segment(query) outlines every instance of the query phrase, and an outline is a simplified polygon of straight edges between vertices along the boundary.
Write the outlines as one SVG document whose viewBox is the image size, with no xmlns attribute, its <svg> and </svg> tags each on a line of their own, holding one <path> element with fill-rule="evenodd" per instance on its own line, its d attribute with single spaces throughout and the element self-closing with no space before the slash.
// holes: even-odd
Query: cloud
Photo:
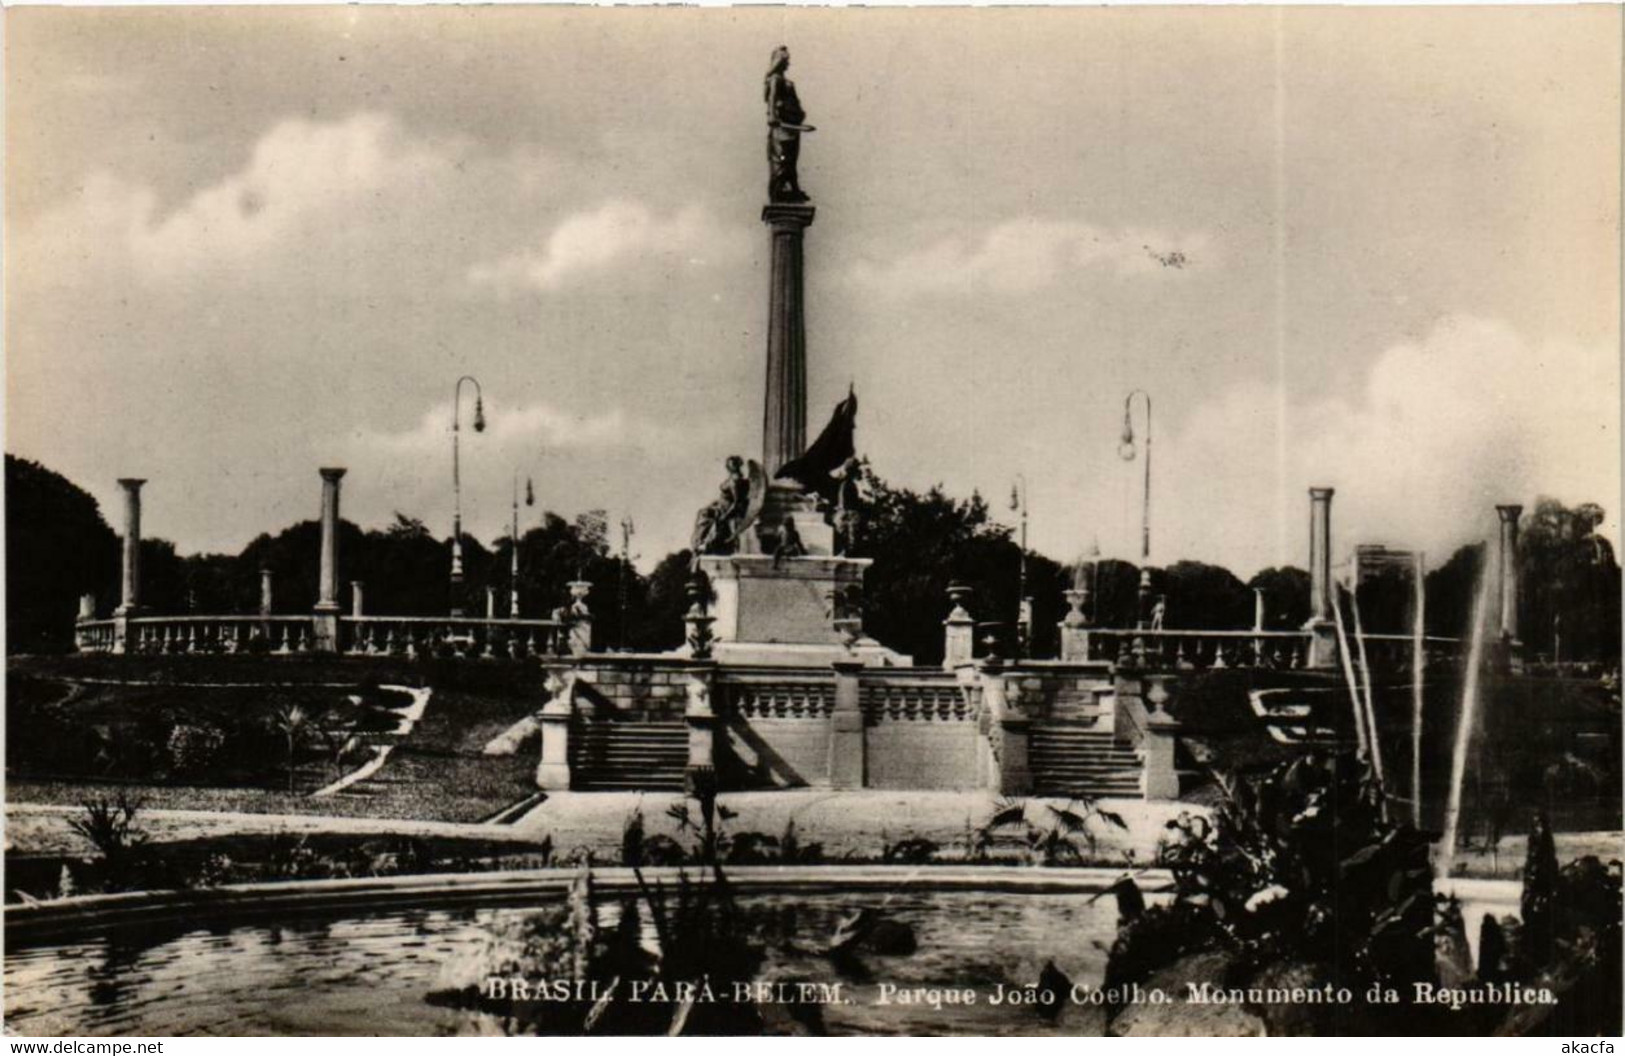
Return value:
<svg viewBox="0 0 1625 1056">
<path fill-rule="evenodd" d="M 721 226 L 706 210 L 688 207 L 662 219 L 643 203 L 614 199 L 593 210 L 570 215 L 555 226 L 540 250 L 528 249 L 470 267 L 468 274 L 470 284 L 508 294 L 525 288 L 552 292 L 578 280 L 603 276 L 606 272 L 621 270 L 628 262 L 657 263 L 667 272 L 735 262 L 749 252 L 749 238 L 741 229 Z"/>
<path fill-rule="evenodd" d="M 466 438 L 498 453 L 497 458 L 527 458 L 536 452 L 606 453 L 611 451 L 653 453 L 671 449 L 680 439 L 678 431 L 659 423 L 636 419 L 619 407 L 593 414 L 572 414 L 549 404 L 535 403 L 514 407 L 487 405 L 487 429 L 477 435 L 472 427 L 470 406 L 465 403 L 461 425 Z M 449 450 L 452 410 L 449 400 L 429 409 L 413 428 L 396 431 L 365 429 L 356 432 L 352 442 L 357 455 L 413 460 L 422 457 L 437 457 Z"/>
<path fill-rule="evenodd" d="M 1313 403 L 1289 402 L 1284 434 L 1277 431 L 1278 392 L 1271 386 L 1252 383 L 1231 387 L 1191 414 L 1158 444 L 1161 478 L 1154 500 L 1162 510 L 1160 557 L 1219 556 L 1242 571 L 1283 560 L 1304 564 L 1308 486 L 1334 485 L 1334 545 L 1339 558 L 1358 542 L 1383 542 L 1425 549 L 1437 564 L 1458 545 L 1492 536 L 1497 502 L 1532 503 L 1539 496 L 1603 504 L 1609 517 L 1604 530 L 1617 539 L 1620 514 L 1619 362 L 1616 351 L 1602 344 L 1531 343 L 1504 322 L 1458 314 L 1440 320 L 1422 339 L 1390 346 L 1376 359 L 1362 386 Z M 1277 553 L 1277 509 L 1284 511 L 1286 553 Z M 1277 488 L 1277 466 L 1285 469 L 1284 496 Z"/>
<path fill-rule="evenodd" d="M 127 270 L 148 283 L 260 268 L 272 252 L 307 253 L 316 245 L 329 250 L 358 231 L 402 225 L 403 206 L 443 188 L 461 160 L 462 147 L 410 137 L 391 116 L 362 111 L 336 123 L 291 119 L 275 125 L 255 143 L 244 167 L 199 191 L 165 214 L 154 191 L 106 172 L 87 175 L 75 195 L 30 225 L 37 241 L 48 243 L 52 256 L 112 270 Z"/>
<path fill-rule="evenodd" d="M 1205 265 L 1210 243 L 1204 234 L 1175 236 L 1150 230 L 1102 228 L 1079 222 L 1024 218 L 998 223 L 976 237 L 956 235 L 885 260 L 862 260 L 853 266 L 848 277 L 856 284 L 899 295 L 991 291 L 1007 295 L 1039 291 L 1079 272 L 1106 269 L 1120 276 L 1175 272 Z"/>
</svg>

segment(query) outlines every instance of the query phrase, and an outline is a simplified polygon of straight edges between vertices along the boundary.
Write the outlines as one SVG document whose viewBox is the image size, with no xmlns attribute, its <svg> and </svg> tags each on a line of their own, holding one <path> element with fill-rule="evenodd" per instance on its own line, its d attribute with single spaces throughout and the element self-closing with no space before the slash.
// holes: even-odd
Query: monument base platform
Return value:
<svg viewBox="0 0 1625 1056">
<path fill-rule="evenodd" d="M 861 597 L 862 579 L 870 559 L 827 556 L 807 556 L 778 559 L 761 554 L 704 555 L 698 563 L 709 580 L 714 596 L 711 603 L 713 654 L 721 663 L 784 666 L 822 665 L 839 660 L 858 661 L 870 666 L 911 666 L 911 659 L 863 636 L 857 610 L 847 599 Z"/>
</svg>

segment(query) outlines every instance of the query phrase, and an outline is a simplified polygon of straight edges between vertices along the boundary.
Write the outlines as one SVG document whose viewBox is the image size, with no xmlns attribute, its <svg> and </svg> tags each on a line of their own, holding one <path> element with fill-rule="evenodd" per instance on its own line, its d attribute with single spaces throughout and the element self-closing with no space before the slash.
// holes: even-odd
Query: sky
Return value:
<svg viewBox="0 0 1625 1056">
<path fill-rule="evenodd" d="M 236 551 L 258 534 L 318 515 L 320 466 L 345 465 L 344 516 L 380 528 L 399 511 L 451 532 L 451 402 L 459 375 L 480 380 L 490 429 L 462 434 L 465 529 L 489 542 L 506 532 L 513 479 L 532 478 L 541 507 L 633 518 L 642 566 L 685 544 L 696 508 L 713 498 L 728 454 L 759 456 L 767 296 L 763 79 L 772 47 L 785 43 L 808 120 L 800 176 L 819 211 L 805 245 L 810 432 L 852 384 L 859 394 L 858 447 L 888 482 L 985 494 L 1006 523 L 1012 481 L 1028 481 L 1031 546 L 1064 562 L 1090 551 L 1137 560 L 1144 446 L 1131 463 L 1118 457 L 1126 393 L 1151 395 L 1151 561 L 1210 560 L 1238 573 L 1307 560 L 1308 486 L 1334 486 L 1334 551 L 1373 541 L 1437 554 L 1494 534 L 1496 502 L 1601 503 L 1617 540 L 1620 502 L 1620 7 L 1583 8 L 1108 8 L 1060 10 L 383 8 L 7 9 L 6 14 L 6 450 L 54 468 L 94 494 L 118 529 L 118 477 L 147 477 L 142 528 L 189 551 Z"/>
</svg>

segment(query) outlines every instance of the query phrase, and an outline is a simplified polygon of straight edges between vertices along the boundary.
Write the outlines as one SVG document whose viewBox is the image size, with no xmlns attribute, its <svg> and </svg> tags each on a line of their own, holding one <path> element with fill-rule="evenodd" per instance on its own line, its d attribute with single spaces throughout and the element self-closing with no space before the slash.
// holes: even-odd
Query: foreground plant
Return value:
<svg viewBox="0 0 1625 1056">
<path fill-rule="evenodd" d="M 1609 1033 L 1619 1029 L 1620 872 L 1589 858 L 1560 871 L 1542 820 L 1530 845 L 1522 923 L 1511 917 L 1486 922 L 1478 966 L 1471 965 L 1458 903 L 1435 893 L 1427 836 L 1387 817 L 1381 788 L 1358 759 L 1310 754 L 1257 779 L 1222 777 L 1212 821 L 1188 814 L 1170 822 L 1161 861 L 1174 875 L 1175 897 L 1166 905 L 1144 908 L 1137 891 L 1118 893 L 1123 919 L 1109 958 L 1104 988 L 1128 993 L 1133 986 L 1159 987 L 1188 1003 L 1158 1007 L 1118 1006 L 1112 1028 L 1125 1033 L 1157 1032 L 1213 1006 L 1203 995 L 1239 995 L 1227 1025 L 1241 1029 L 1245 1020 L 1275 1033 Z M 1293 999 L 1307 993 L 1330 995 L 1326 1001 Z"/>
<path fill-rule="evenodd" d="M 137 822 L 140 803 L 131 801 L 122 790 L 115 799 L 99 796 L 82 804 L 82 814 L 70 818 L 68 823 L 71 829 L 91 844 L 99 859 L 98 865 L 104 887 L 110 890 L 121 890 L 137 886 L 142 859 L 142 851 L 148 840 L 148 834 Z"/>
</svg>

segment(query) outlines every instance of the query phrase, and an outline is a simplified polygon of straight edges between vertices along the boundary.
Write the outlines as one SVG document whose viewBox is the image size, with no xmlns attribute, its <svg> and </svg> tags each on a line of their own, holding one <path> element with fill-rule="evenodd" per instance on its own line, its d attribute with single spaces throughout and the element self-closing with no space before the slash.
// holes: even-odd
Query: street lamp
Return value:
<svg viewBox="0 0 1625 1056">
<path fill-rule="evenodd" d="M 454 392 L 453 417 L 453 459 L 454 515 L 451 578 L 451 602 L 450 611 L 452 616 L 463 616 L 463 580 L 464 576 L 462 546 L 460 468 L 460 400 L 464 382 L 472 383 L 476 393 L 473 427 L 476 432 L 483 432 L 485 428 L 485 419 L 483 411 L 483 394 L 479 382 L 472 375 L 463 375 L 457 381 Z"/>
<path fill-rule="evenodd" d="M 1146 603 L 1150 592 L 1149 560 L 1150 550 L 1150 536 L 1149 515 L 1150 507 L 1152 430 L 1151 425 L 1151 398 L 1143 389 L 1134 389 L 1125 397 L 1123 430 L 1118 452 L 1123 461 L 1134 461 L 1138 452 L 1132 419 L 1132 406 L 1135 395 L 1142 397 L 1144 407 L 1145 431 L 1144 487 L 1142 504 L 1141 565 L 1139 588 L 1139 605 L 1137 626 L 1144 628 Z"/>
<path fill-rule="evenodd" d="M 517 483 L 517 469 L 513 475 L 512 519 L 511 528 L 510 606 L 509 619 L 519 619 L 521 615 L 520 602 L 519 518 L 519 501 Z M 527 477 L 525 505 L 529 507 L 535 504 L 533 482 Z"/>
<path fill-rule="evenodd" d="M 1011 509 L 1019 514 L 1019 532 L 1018 601 L 1016 653 L 1018 658 L 1027 655 L 1031 632 L 1032 613 L 1026 587 L 1028 546 L 1027 541 L 1028 515 L 1028 488 L 1024 473 L 1018 473 L 1012 490 Z"/>
</svg>

